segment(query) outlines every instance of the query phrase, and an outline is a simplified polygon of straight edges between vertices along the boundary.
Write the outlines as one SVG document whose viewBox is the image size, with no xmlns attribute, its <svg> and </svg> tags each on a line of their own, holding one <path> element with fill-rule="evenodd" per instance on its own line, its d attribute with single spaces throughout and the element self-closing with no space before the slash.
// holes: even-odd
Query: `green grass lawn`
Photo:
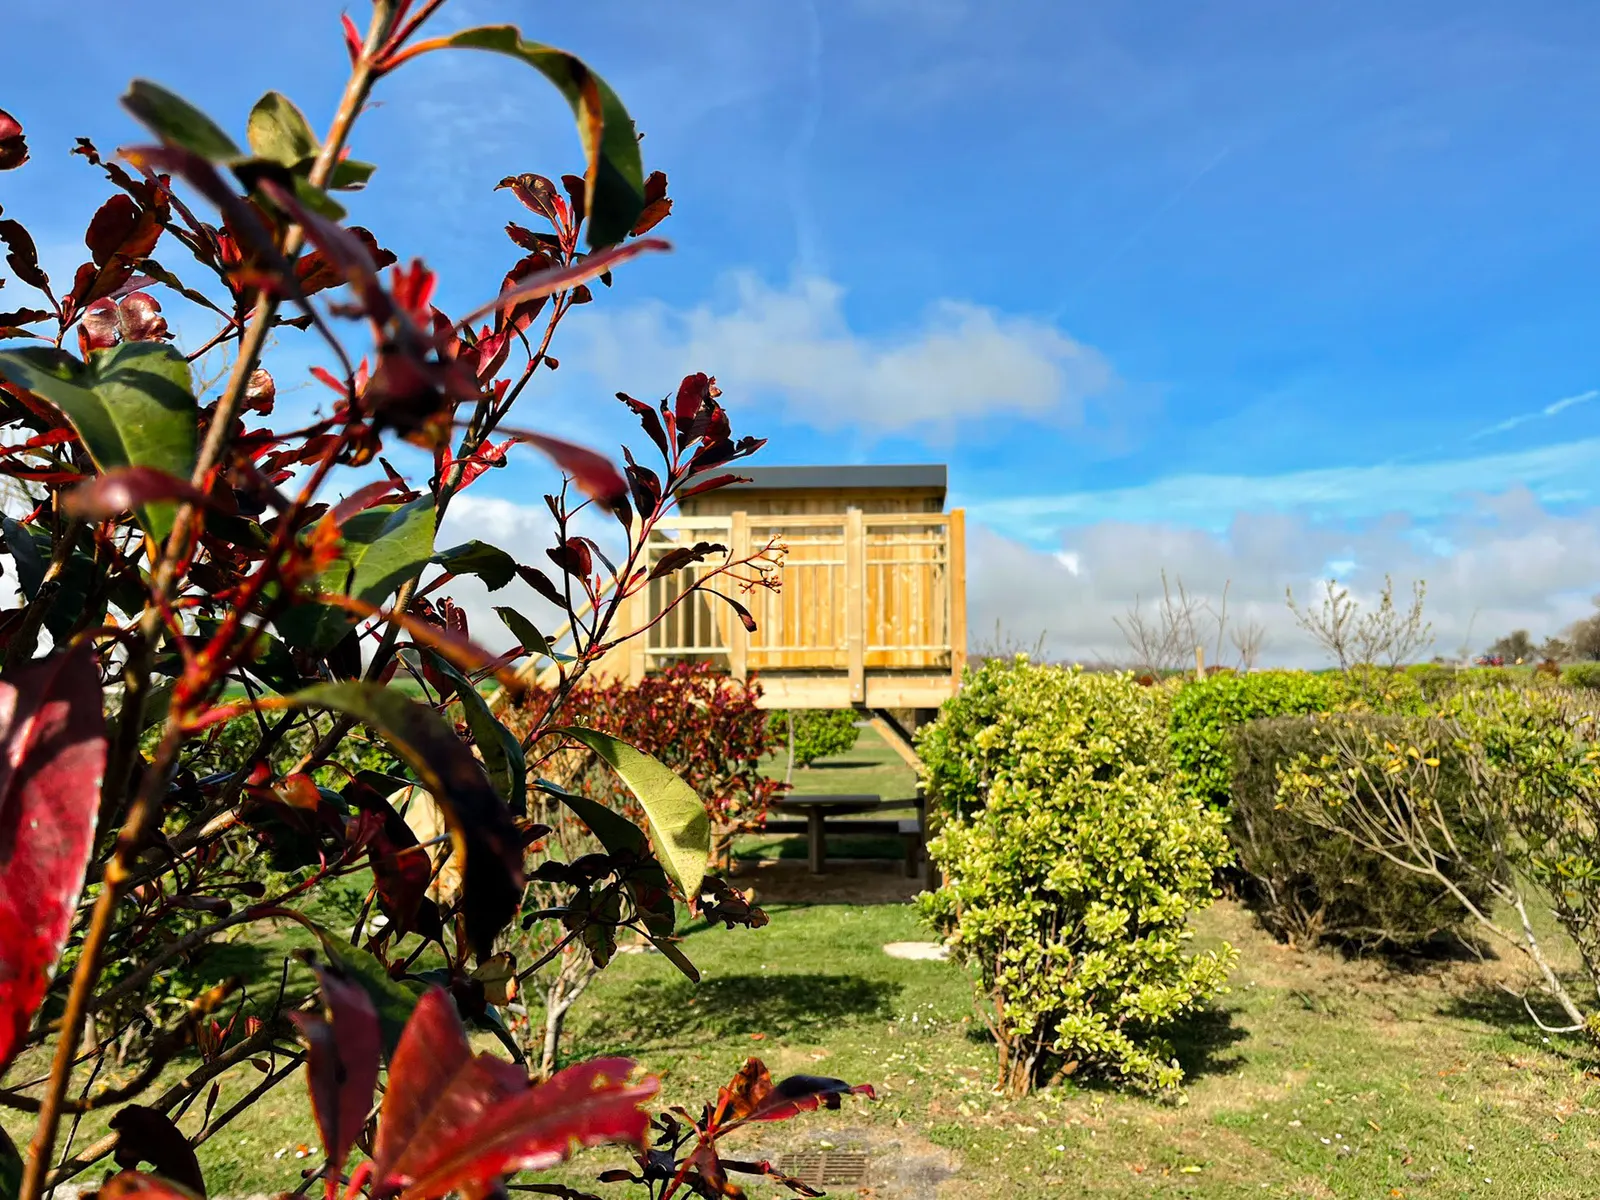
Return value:
<svg viewBox="0 0 1600 1200">
<path fill-rule="evenodd" d="M 772 923 L 757 931 L 687 927 L 683 948 L 705 977 L 693 986 L 656 953 L 622 954 L 592 987 L 569 1024 L 568 1057 L 627 1052 L 663 1078 L 663 1102 L 699 1106 L 752 1054 L 765 1058 L 775 1075 L 804 1072 L 875 1084 L 880 1097 L 753 1131 L 730 1146 L 746 1159 L 825 1147 L 866 1151 L 872 1197 L 1190 1197 L 1590 1197 L 1600 1170 L 1600 1080 L 1568 1042 L 1544 1039 L 1499 984 L 1525 982 L 1508 962 L 1430 962 L 1410 970 L 1287 949 L 1261 933 L 1241 908 L 1221 902 L 1195 921 L 1198 946 L 1229 940 L 1241 951 L 1229 994 L 1175 1034 L 1190 1081 L 1180 1103 L 1124 1094 L 1104 1084 L 1081 1080 L 1017 1103 L 993 1094 L 993 1049 L 975 1020 L 969 978 L 958 965 L 889 958 L 884 943 L 929 939 L 911 906 L 766 902 Z M 199 1149 L 212 1196 L 239 1196 L 292 1190 L 318 1145 L 302 1081 L 297 1076 Z M 864 731 L 858 764 L 835 769 L 851 781 L 818 791 L 892 790 L 854 780 L 899 769 Z M 554 1178 L 583 1187 L 625 1157 L 615 1150 L 589 1152 Z M 277 952 L 289 935 L 264 929 L 241 931 L 237 954 Z M 252 1087 L 261 1075 L 246 1063 L 223 1080 L 217 1112 Z M 100 1135 L 104 1121 L 92 1113 L 76 1135 L 79 1148 Z M 200 1127 L 204 1096 L 181 1120 L 187 1133 Z M 30 1078 L 36 1065 L 26 1058 L 12 1072 L 12 1083 Z M 6 1112 L 5 1128 L 20 1135 L 27 1123 Z M 783 895 L 806 895 L 802 870 Z M 753 1196 L 781 1195 L 757 1184 Z"/>
</svg>

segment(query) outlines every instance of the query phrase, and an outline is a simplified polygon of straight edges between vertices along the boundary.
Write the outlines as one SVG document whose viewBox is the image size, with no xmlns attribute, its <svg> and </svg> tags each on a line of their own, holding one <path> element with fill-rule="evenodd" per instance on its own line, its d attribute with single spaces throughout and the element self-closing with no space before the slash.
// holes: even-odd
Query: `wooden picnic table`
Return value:
<svg viewBox="0 0 1600 1200">
<path fill-rule="evenodd" d="M 916 808 L 917 815 L 914 821 L 871 821 L 842 823 L 839 827 L 854 832 L 898 835 L 907 839 L 907 873 L 914 874 L 922 850 L 922 797 L 885 801 L 878 794 L 822 794 L 804 795 L 786 794 L 773 801 L 772 809 L 804 815 L 808 844 L 809 869 L 813 875 L 825 874 L 826 843 L 825 832 L 827 819 L 895 809 Z M 788 822 L 768 821 L 767 828 L 773 832 L 799 832 L 798 825 Z"/>
</svg>

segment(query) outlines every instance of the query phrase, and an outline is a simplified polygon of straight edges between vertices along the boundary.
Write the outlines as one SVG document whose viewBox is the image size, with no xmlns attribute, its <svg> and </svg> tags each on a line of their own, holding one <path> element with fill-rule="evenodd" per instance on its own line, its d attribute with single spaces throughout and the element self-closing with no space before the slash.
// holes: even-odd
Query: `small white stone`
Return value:
<svg viewBox="0 0 1600 1200">
<path fill-rule="evenodd" d="M 883 945 L 884 952 L 892 957 L 908 960 L 927 961 L 946 961 L 949 955 L 948 947 L 935 942 L 895 942 Z"/>
</svg>

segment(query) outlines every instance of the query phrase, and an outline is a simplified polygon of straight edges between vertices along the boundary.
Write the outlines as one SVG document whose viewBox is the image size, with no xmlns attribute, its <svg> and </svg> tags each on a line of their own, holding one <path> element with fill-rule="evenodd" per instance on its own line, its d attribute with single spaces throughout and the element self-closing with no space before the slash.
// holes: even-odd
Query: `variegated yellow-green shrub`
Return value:
<svg viewBox="0 0 1600 1200">
<path fill-rule="evenodd" d="M 1189 918 L 1214 899 L 1213 877 L 1229 855 L 1222 815 L 1174 787 L 1167 755 L 1167 697 L 1138 684 L 1132 676 L 990 660 L 918 742 L 946 822 L 929 851 L 947 876 L 944 886 L 922 899 L 924 911 L 977 978 L 979 1008 L 998 1044 L 1000 1086 L 1013 1095 L 1082 1068 L 1098 1070 L 1141 1086 L 1168 1090 L 1181 1084 L 1182 1071 L 1163 1032 L 1221 992 L 1235 956 L 1231 947 L 1197 954 L 1190 949 Z"/>
</svg>

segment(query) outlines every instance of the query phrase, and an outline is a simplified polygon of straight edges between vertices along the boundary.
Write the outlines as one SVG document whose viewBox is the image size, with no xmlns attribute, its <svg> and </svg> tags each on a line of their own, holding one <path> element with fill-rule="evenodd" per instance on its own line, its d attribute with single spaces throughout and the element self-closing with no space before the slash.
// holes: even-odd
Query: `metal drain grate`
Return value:
<svg viewBox="0 0 1600 1200">
<path fill-rule="evenodd" d="M 811 1151 L 782 1155 L 778 1162 L 779 1170 L 812 1187 L 859 1184 L 865 1179 L 867 1168 L 867 1154 L 857 1151 Z"/>
</svg>

